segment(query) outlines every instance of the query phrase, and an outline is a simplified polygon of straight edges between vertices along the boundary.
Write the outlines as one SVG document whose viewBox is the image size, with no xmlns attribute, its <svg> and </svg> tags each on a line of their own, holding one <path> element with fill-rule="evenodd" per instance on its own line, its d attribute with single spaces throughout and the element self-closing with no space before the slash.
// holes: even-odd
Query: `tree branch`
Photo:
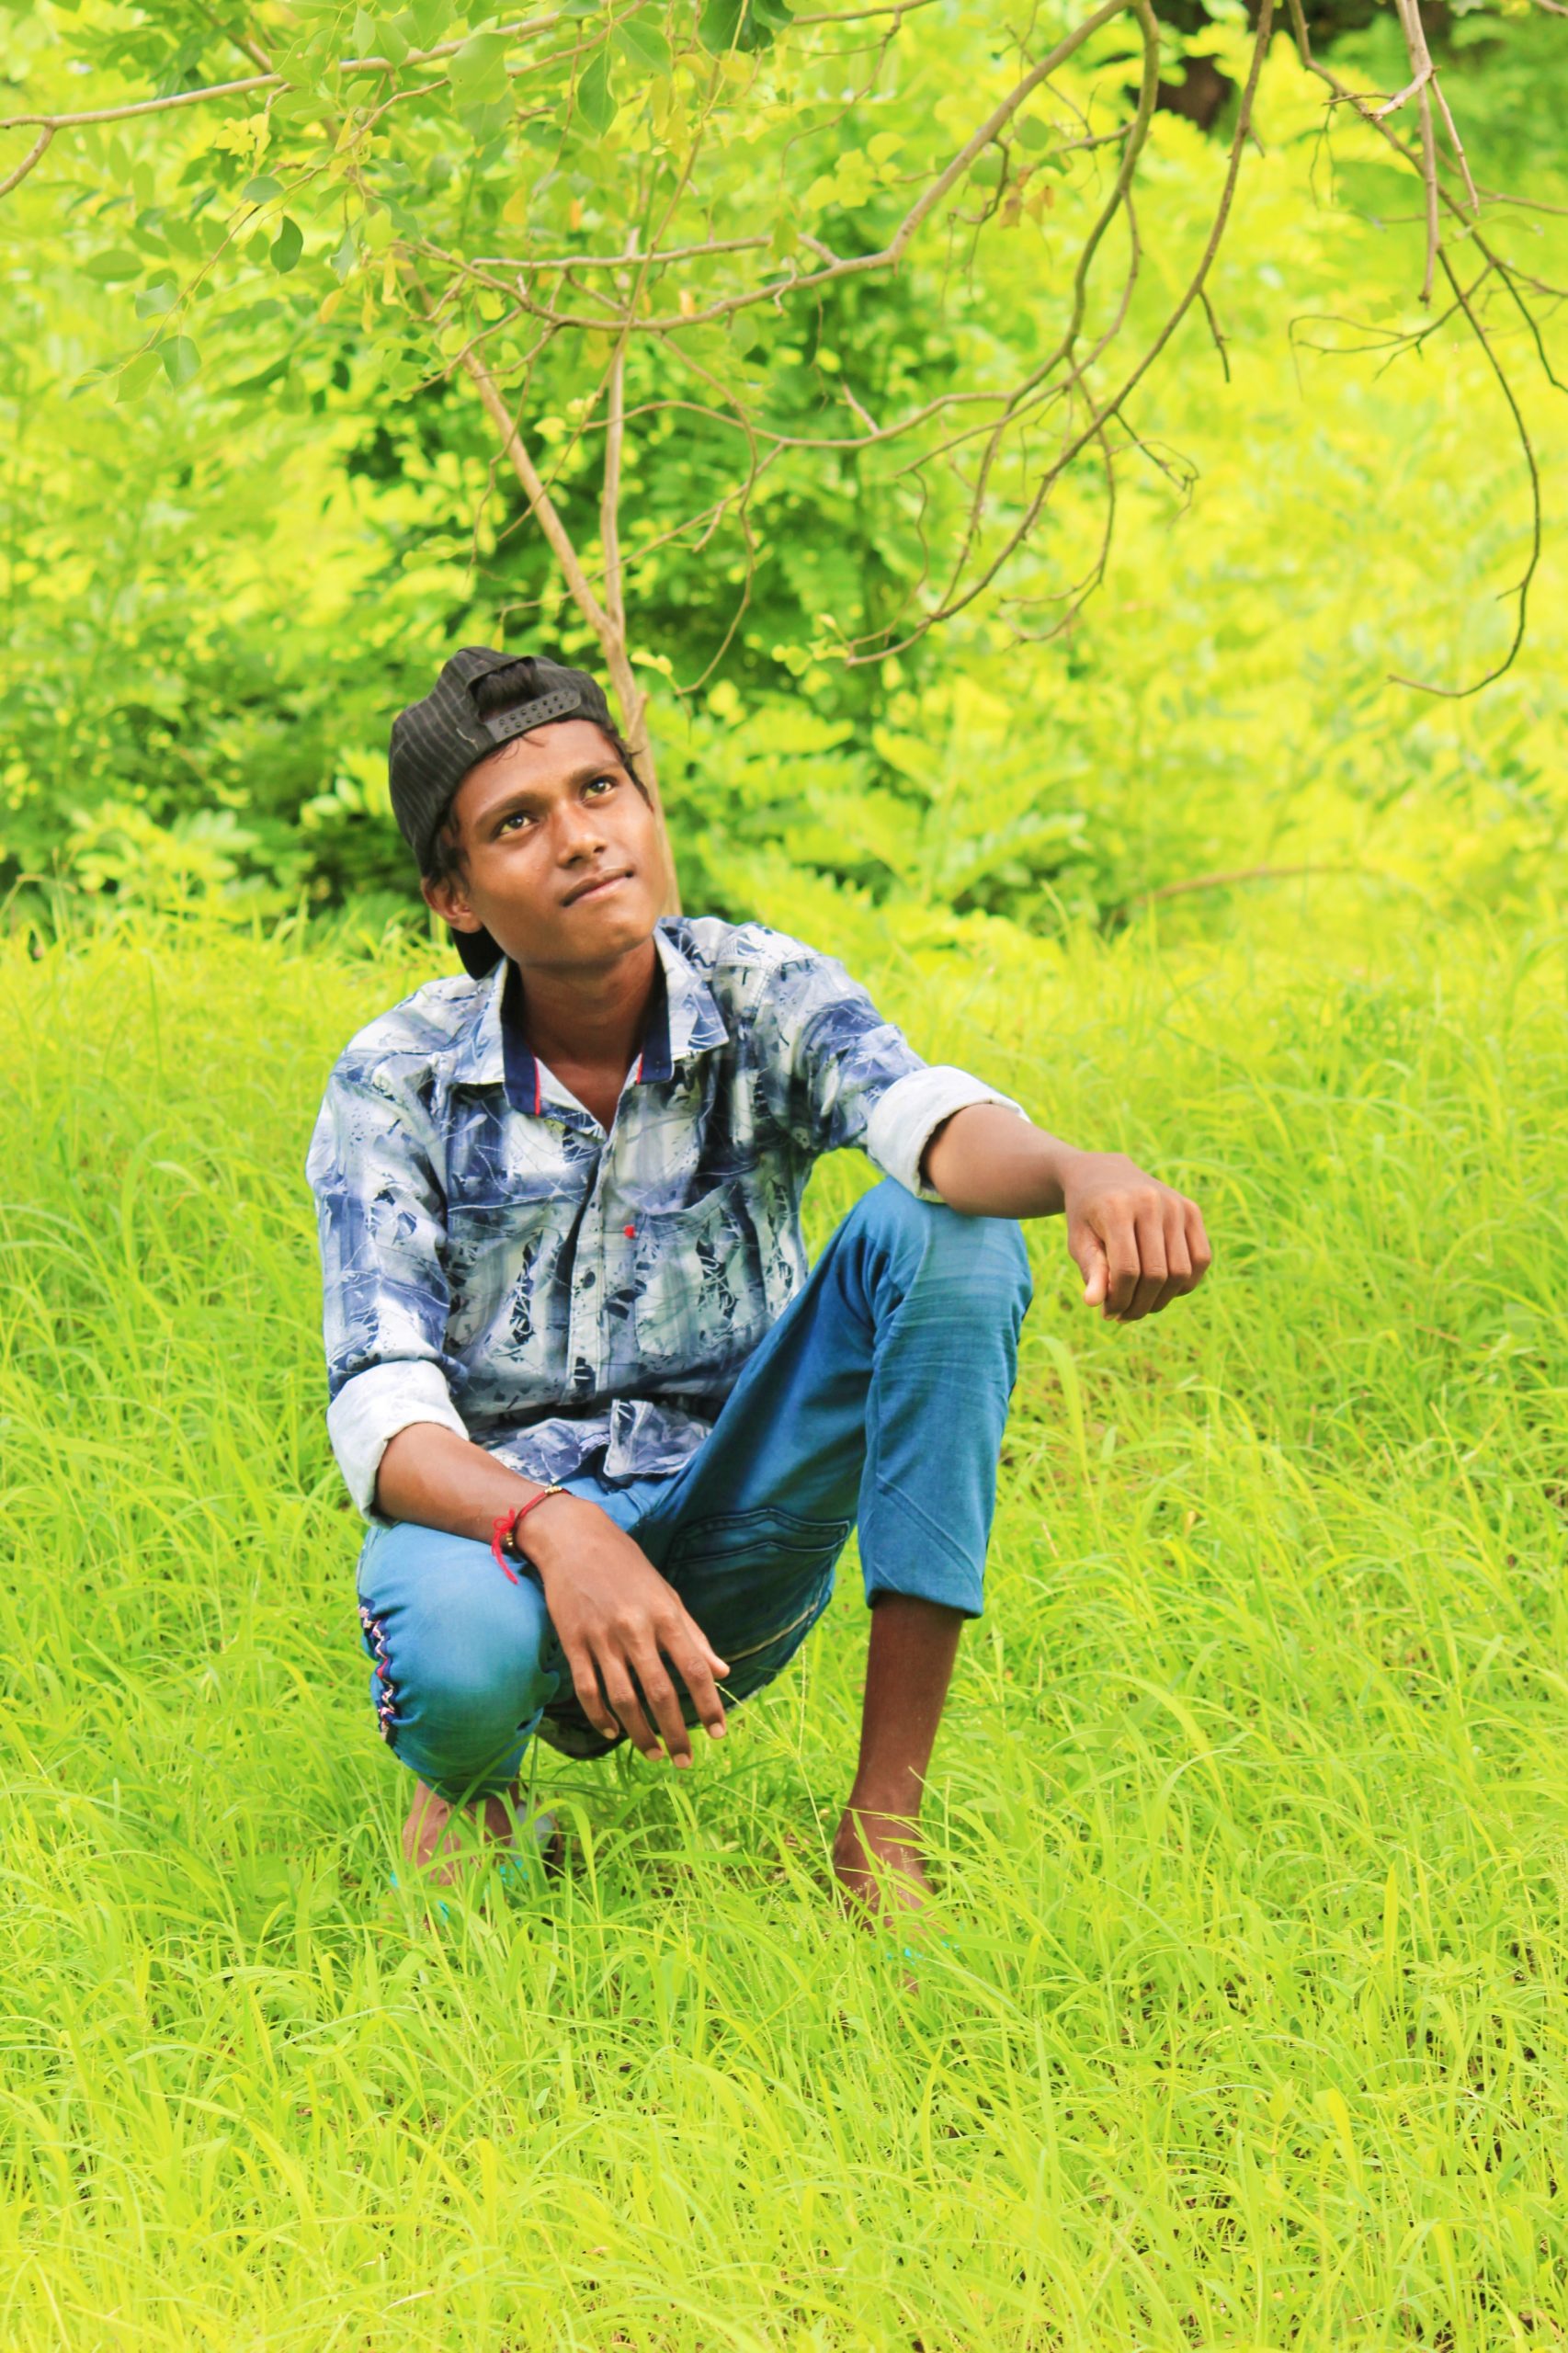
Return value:
<svg viewBox="0 0 1568 2353">
<path fill-rule="evenodd" d="M 252 77 L 114 107 L 54 114 L 25 113 L 0 119 L 0 131 L 40 124 L 54 131 L 159 113 L 262 89 L 290 87 L 287 75 L 268 71 Z M 497 39 L 524 39 L 550 29 L 563 20 L 561 12 L 496 28 Z M 372 56 L 340 61 L 333 70 L 345 76 L 396 71 L 389 58 Z M 439 43 L 426 51 L 411 51 L 403 62 L 403 67 L 423 64 L 454 55 L 463 45 L 462 38 Z"/>
<path fill-rule="evenodd" d="M 20 163 L 0 183 L 0 198 L 8 194 L 26 177 L 42 158 L 54 137 L 54 127 L 46 123 L 34 144 Z"/>
</svg>

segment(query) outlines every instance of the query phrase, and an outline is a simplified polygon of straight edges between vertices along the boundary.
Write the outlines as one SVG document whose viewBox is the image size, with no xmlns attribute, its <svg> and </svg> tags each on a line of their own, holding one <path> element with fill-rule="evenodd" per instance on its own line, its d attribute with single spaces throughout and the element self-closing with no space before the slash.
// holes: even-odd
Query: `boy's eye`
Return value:
<svg viewBox="0 0 1568 2353">
<path fill-rule="evenodd" d="M 614 790 L 617 780 L 609 776 L 593 779 L 585 789 L 586 795 L 600 795 Z"/>
</svg>

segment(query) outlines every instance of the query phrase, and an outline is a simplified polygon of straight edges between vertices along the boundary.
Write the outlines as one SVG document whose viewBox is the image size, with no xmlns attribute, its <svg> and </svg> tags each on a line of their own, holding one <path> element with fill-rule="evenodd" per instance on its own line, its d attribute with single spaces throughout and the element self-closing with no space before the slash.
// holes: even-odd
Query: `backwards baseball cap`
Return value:
<svg viewBox="0 0 1568 2353">
<path fill-rule="evenodd" d="M 554 722 L 581 717 L 600 727 L 618 745 L 619 740 L 602 686 L 588 674 L 540 657 L 517 657 L 486 647 L 461 648 L 446 662 L 431 692 L 398 713 L 392 729 L 389 751 L 390 792 L 394 816 L 425 876 L 433 871 L 435 847 L 462 780 L 473 767 L 511 739 Z M 467 970 L 477 978 L 493 970 L 503 953 L 488 933 L 452 932 L 453 940 Z"/>
</svg>

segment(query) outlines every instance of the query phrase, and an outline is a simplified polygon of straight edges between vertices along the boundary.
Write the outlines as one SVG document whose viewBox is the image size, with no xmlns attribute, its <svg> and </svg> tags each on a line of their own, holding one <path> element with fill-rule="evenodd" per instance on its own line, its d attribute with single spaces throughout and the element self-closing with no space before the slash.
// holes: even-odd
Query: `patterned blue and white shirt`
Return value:
<svg viewBox="0 0 1568 2353">
<path fill-rule="evenodd" d="M 749 1355 L 805 1280 L 800 1204 L 817 1156 L 851 1144 L 922 1198 L 921 1157 L 936 1127 L 968 1104 L 1010 1100 L 957 1068 L 926 1066 L 838 962 L 760 925 L 680 918 L 662 921 L 654 934 L 663 983 L 608 1133 L 528 1050 L 514 970 L 431 982 L 358 1034 L 334 1068 L 307 1161 L 320 1217 L 332 1445 L 354 1501 L 369 1515 L 383 1449 L 403 1427 L 431 1421 L 472 1438 L 529 1477 L 549 1482 L 590 1465 L 612 1478 L 674 1472 L 700 1444 Z"/>
</svg>

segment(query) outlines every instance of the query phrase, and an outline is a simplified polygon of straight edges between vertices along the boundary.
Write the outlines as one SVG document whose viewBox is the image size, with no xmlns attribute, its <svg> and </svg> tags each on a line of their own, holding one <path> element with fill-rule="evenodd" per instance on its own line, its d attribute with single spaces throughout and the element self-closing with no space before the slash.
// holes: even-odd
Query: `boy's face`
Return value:
<svg viewBox="0 0 1568 2353">
<path fill-rule="evenodd" d="M 659 911 L 665 867 L 652 808 L 601 731 L 587 720 L 554 722 L 512 740 L 468 773 L 455 796 L 449 824 L 460 854 L 458 874 L 423 884 L 426 900 L 442 918 L 462 932 L 484 929 L 521 969 L 605 965 L 651 938 Z"/>
</svg>

